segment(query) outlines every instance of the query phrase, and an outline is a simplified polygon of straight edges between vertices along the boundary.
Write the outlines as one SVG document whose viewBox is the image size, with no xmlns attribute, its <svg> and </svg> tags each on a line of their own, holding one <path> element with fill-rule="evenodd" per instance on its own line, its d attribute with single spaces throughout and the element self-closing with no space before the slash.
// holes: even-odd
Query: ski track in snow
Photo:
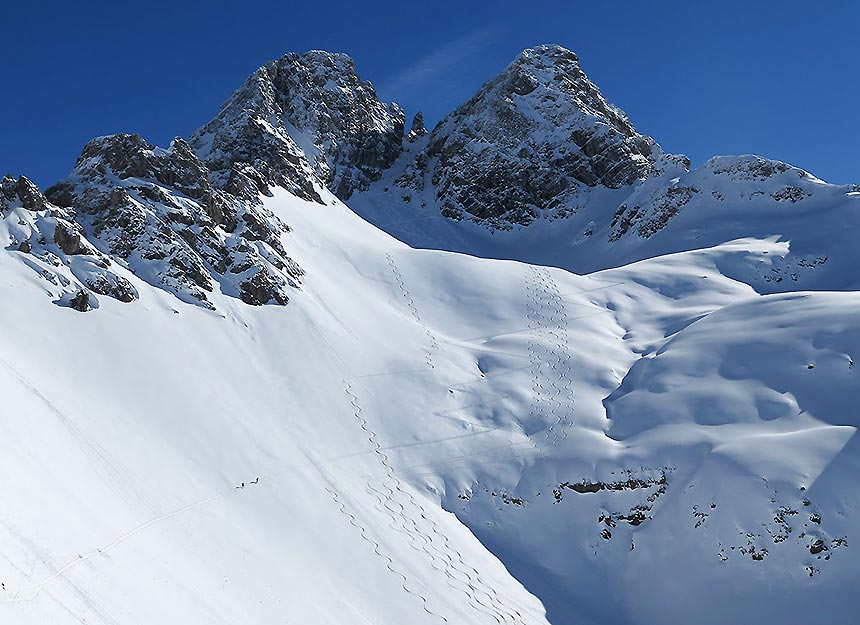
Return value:
<svg viewBox="0 0 860 625">
<path fill-rule="evenodd" d="M 365 418 L 352 387 L 347 380 L 343 380 L 350 403 L 353 408 L 353 415 L 373 447 L 385 472 L 381 485 L 382 490 L 374 486 L 373 481 L 368 481 L 368 490 L 374 494 L 377 501 L 377 508 L 389 518 L 389 526 L 392 530 L 405 534 L 408 538 L 410 547 L 430 558 L 432 568 L 445 574 L 448 585 L 466 595 L 473 609 L 492 617 L 497 623 L 512 622 L 522 622 L 519 612 L 506 608 L 490 585 L 485 582 L 475 568 L 466 564 L 460 551 L 452 547 L 446 535 L 439 530 L 436 524 L 423 507 L 407 489 L 398 478 L 389 458 L 379 443 L 378 435 Z M 420 527 L 411 511 L 429 525 L 432 536 Z M 406 506 L 398 497 L 406 497 Z M 434 535 L 440 543 L 434 542 Z"/>
<path fill-rule="evenodd" d="M 373 548 L 375 555 L 384 560 L 387 570 L 401 579 L 401 588 L 408 594 L 417 597 L 422 603 L 422 607 L 425 612 L 437 618 L 443 622 L 448 623 L 448 619 L 443 616 L 432 611 L 428 606 L 428 601 L 426 597 L 420 593 L 412 590 L 407 586 L 408 578 L 405 574 L 394 568 L 394 564 L 392 558 L 381 551 L 380 544 L 375 540 L 369 537 L 366 528 L 362 525 L 358 523 L 356 517 L 348 511 L 345 505 L 340 499 L 337 492 L 326 486 L 325 489 L 330 495 L 342 514 L 346 517 L 351 525 L 359 530 L 362 539 L 369 543 Z"/>
<path fill-rule="evenodd" d="M 430 340 L 430 349 L 426 349 L 428 369 L 410 372 L 396 372 L 355 375 L 326 338 L 314 328 L 315 332 L 328 347 L 334 365 L 348 374 L 341 380 L 355 419 L 366 436 L 385 471 L 380 490 L 373 485 L 373 480 L 367 481 L 367 487 L 376 500 L 377 509 L 389 518 L 389 527 L 399 533 L 406 535 L 410 547 L 424 554 L 430 558 L 432 568 L 445 574 L 447 583 L 467 596 L 473 609 L 490 617 L 497 623 L 511 622 L 524 624 L 518 611 L 505 608 L 492 586 L 485 583 L 476 569 L 465 564 L 462 553 L 451 547 L 448 539 L 413 496 L 405 490 L 379 440 L 378 435 L 365 418 L 350 380 L 360 384 L 361 379 L 382 375 L 416 373 L 424 373 L 433 370 L 432 349 L 438 349 L 438 343 L 430 330 L 422 321 L 414 303 L 391 256 L 387 254 L 387 259 L 412 317 L 424 330 Z M 407 497 L 408 503 L 420 518 L 430 523 L 432 533 L 442 541 L 442 546 L 437 546 L 430 535 L 420 529 L 414 517 L 407 514 L 406 508 L 397 498 L 397 493 Z M 387 566 L 388 570 L 401 577 L 405 577 L 391 562 Z M 425 602 L 424 610 L 447 622 L 444 617 L 430 610 Z M 489 605 L 481 600 L 481 596 L 489 599 Z M 344 506 L 345 515 L 350 515 Z M 510 444 L 501 447 L 507 448 Z"/>
<path fill-rule="evenodd" d="M 405 490 L 385 451 L 399 446 L 382 447 L 377 434 L 363 417 L 351 384 L 343 379 L 354 414 L 385 471 L 381 491 L 368 480 L 368 489 L 374 494 L 379 509 L 389 516 L 391 528 L 408 536 L 410 546 L 430 558 L 432 567 L 444 574 L 449 585 L 466 595 L 473 609 L 493 618 L 496 623 L 523 623 L 522 616 L 517 610 L 506 607 L 493 588 L 482 579 L 479 572 L 466 564 L 461 553 L 450 545 L 450 541 L 411 493 Z M 529 270 L 530 280 L 527 285 L 536 307 L 529 310 L 530 325 L 537 329 L 547 328 L 562 356 L 553 349 L 544 349 L 544 359 L 537 359 L 534 339 L 530 341 L 530 365 L 479 378 L 476 382 L 531 367 L 534 379 L 541 376 L 541 367 L 546 364 L 563 376 L 557 365 L 570 361 L 561 337 L 553 329 L 560 330 L 566 317 L 560 295 L 547 273 L 532 266 Z M 33 601 L 48 584 L 63 577 L 69 570 L 100 555 L 105 555 L 136 535 L 152 527 L 224 497 L 241 489 L 233 486 L 162 515 L 153 518 L 116 537 L 110 542 L 78 556 L 38 583 L 16 590 L 10 598 L 0 603 L 15 603 Z M 387 253 L 386 258 L 412 317 L 429 338 L 429 347 L 424 350 L 428 369 L 435 369 L 431 354 L 439 347 L 435 336 L 423 322 L 414 301 L 391 255 Z M 60 418 L 74 436 L 94 452 L 100 460 L 111 466 L 116 465 L 104 449 L 94 447 L 69 419 L 4 361 L 0 361 L 12 373 Z M 404 590 L 421 598 L 425 611 L 447 622 L 444 617 L 430 610 L 427 605 L 427 598 L 406 587 L 407 577 L 395 568 L 390 557 L 380 553 L 379 543 L 367 537 L 368 529 L 356 525 L 355 517 L 346 511 L 336 492 L 326 487 L 336 502 L 350 518 L 350 522 L 362 531 L 362 538 L 372 543 L 377 554 L 388 560 L 388 569 L 404 579 Z M 312 462 L 259 477 L 259 483 L 265 482 L 369 452 L 359 452 L 318 462 Z M 551 448 L 560 440 L 554 429 L 562 423 L 560 397 L 562 390 L 551 384 L 555 392 L 553 400 L 557 408 L 549 412 L 558 418 L 546 431 L 553 434 Z M 446 464 L 518 445 L 514 442 L 491 449 L 440 461 L 432 465 Z M 429 533 L 421 528 L 398 497 L 404 499 L 417 516 L 430 526 Z M 357 379 L 381 375 L 422 373 L 428 370 L 416 370 L 352 376 Z M 485 428 L 479 432 L 463 435 L 474 436 L 499 429 Z M 537 396 L 542 397 L 543 385 L 537 383 Z M 459 407 L 444 412 L 456 412 L 467 407 Z M 431 444 L 440 441 L 423 441 L 415 444 Z M 550 311 L 548 317 L 543 315 L 544 308 Z M 501 396 L 493 399 L 497 401 L 506 398 Z M 471 383 L 467 381 L 451 387 Z M 418 467 L 405 467 L 407 471 Z"/>
<path fill-rule="evenodd" d="M 462 591 L 454 582 L 465 582 L 471 592 L 465 592 L 475 610 L 482 611 L 475 604 L 490 610 L 489 614 L 498 623 L 510 622 L 523 623 L 521 613 L 506 608 L 492 588 L 484 583 L 477 570 L 466 565 L 459 551 L 451 548 L 449 541 L 410 492 L 405 490 L 387 455 L 381 451 L 377 434 L 362 415 L 358 399 L 347 380 L 343 380 L 356 418 L 379 456 L 386 475 L 382 478 L 382 491 L 373 486 L 373 480 L 368 482 L 368 488 L 376 496 L 378 508 L 390 518 L 389 526 L 394 530 L 406 533 L 412 548 L 429 556 L 432 568 L 439 570 L 436 564 L 441 561 L 449 586 Z M 537 342 L 530 333 L 530 365 L 513 370 L 531 369 L 537 397 L 543 397 L 543 382 L 552 388 L 550 416 L 556 419 L 545 431 L 549 449 L 555 448 L 568 435 L 567 431 L 573 424 L 568 415 L 573 403 L 572 380 L 570 376 L 571 356 L 562 333 L 569 321 L 564 306 L 564 300 L 549 272 L 543 268 L 530 267 L 527 276 L 527 288 L 530 304 L 527 316 L 534 331 L 545 329 L 544 337 L 551 347 L 543 347 L 543 359 L 537 357 Z M 391 255 L 386 253 L 387 261 L 413 318 L 424 330 L 431 342 L 431 348 L 425 350 L 428 366 L 433 369 L 432 350 L 439 349 L 435 337 L 422 321 L 414 301 Z M 403 503 L 396 500 L 397 494 L 406 495 L 408 503 L 431 528 L 432 533 L 442 541 L 442 549 L 436 546 L 432 537 L 420 529 L 413 516 L 409 516 Z M 542 374 L 542 365 L 548 365 L 555 375 Z M 481 601 L 478 594 L 480 588 L 481 597 L 490 598 L 490 607 Z M 489 376 L 484 376 L 474 382 L 486 381 Z M 465 579 L 457 577 L 456 573 L 465 574 Z M 446 412 L 462 410 L 463 406 Z M 469 567 L 476 578 L 468 572 Z M 612 311 L 601 310 L 600 314 Z M 501 447 L 510 447 L 514 442 Z"/>
<path fill-rule="evenodd" d="M 538 279 L 548 299 L 547 307 L 550 311 L 550 322 L 545 329 L 551 341 L 550 353 L 551 359 L 550 366 L 556 374 L 548 378 L 555 392 L 553 399 L 555 407 L 551 412 L 557 419 L 555 425 L 558 429 L 554 431 L 553 447 L 568 436 L 568 429 L 574 425 L 568 416 L 573 410 L 574 403 L 571 373 L 571 355 L 567 341 L 562 335 L 566 330 L 568 319 L 564 306 L 564 302 L 552 277 L 547 269 L 541 269 L 538 273 Z M 563 380 L 562 384 L 557 383 Z"/>
<path fill-rule="evenodd" d="M 568 438 L 568 431 L 573 424 L 569 417 L 574 402 L 571 375 L 571 355 L 566 340 L 562 335 L 569 321 L 564 306 L 564 302 L 553 279 L 546 269 L 532 266 L 526 270 L 526 289 L 529 296 L 527 315 L 531 328 L 528 345 L 531 366 L 533 397 L 531 414 L 533 420 L 542 419 L 550 422 L 545 432 L 544 444 L 539 446 L 540 450 L 553 449 L 564 439 Z M 543 373 L 544 364 L 548 366 L 554 374 Z M 542 358 L 538 353 L 539 345 L 543 352 Z M 547 412 L 541 406 L 545 404 L 549 404 Z M 537 343 L 542 336 L 545 340 Z"/>
<path fill-rule="evenodd" d="M 433 360 L 433 352 L 437 351 L 439 347 L 435 335 L 423 321 L 416 306 L 414 299 L 405 284 L 403 277 L 390 253 L 386 253 L 386 258 L 399 289 L 406 301 L 410 313 L 418 325 L 424 330 L 429 342 L 429 346 L 424 349 L 426 362 L 429 369 L 434 371 L 435 367 Z"/>
<path fill-rule="evenodd" d="M 372 480 L 367 483 L 368 490 L 373 493 L 377 501 L 377 508 L 389 518 L 389 527 L 407 536 L 410 547 L 428 556 L 432 568 L 445 574 L 447 584 L 466 595 L 472 608 L 491 617 L 497 623 L 523 623 L 521 614 L 517 610 L 506 607 L 492 587 L 483 580 L 478 570 L 466 564 L 460 551 L 451 546 L 449 539 L 440 529 L 424 508 L 398 478 L 387 454 L 382 450 L 377 433 L 362 414 L 362 410 L 351 384 L 344 378 L 345 391 L 353 409 L 353 415 L 374 449 L 385 472 L 380 489 L 375 486 Z M 391 254 L 387 253 L 386 259 L 399 290 L 405 299 L 411 316 L 427 335 L 429 346 L 423 349 L 428 369 L 434 370 L 433 354 L 439 347 L 436 337 L 422 319 L 415 302 Z M 430 533 L 420 527 L 415 515 L 430 526 Z M 406 505 L 400 500 L 405 497 Z"/>
</svg>

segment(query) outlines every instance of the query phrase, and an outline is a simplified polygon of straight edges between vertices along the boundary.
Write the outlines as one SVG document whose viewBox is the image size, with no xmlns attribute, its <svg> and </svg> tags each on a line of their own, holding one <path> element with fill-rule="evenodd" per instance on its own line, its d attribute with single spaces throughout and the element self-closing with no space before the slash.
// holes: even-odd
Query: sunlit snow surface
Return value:
<svg viewBox="0 0 860 625">
<path fill-rule="evenodd" d="M 51 288 L 14 249 L 0 252 L 0 464 L 3 508 L 0 520 L 0 623 L 18 625 L 68 624 L 489 624 L 860 623 L 860 561 L 854 553 L 860 530 L 858 407 L 860 403 L 860 294 L 849 292 L 766 294 L 754 277 L 789 252 L 790 242 L 769 235 L 703 246 L 583 276 L 539 266 L 408 247 L 367 223 L 330 196 L 324 207 L 279 192 L 266 205 L 294 229 L 283 238 L 306 275 L 288 306 L 253 307 L 214 293 L 215 312 L 186 304 L 115 266 L 141 296 L 130 305 L 101 297 L 99 309 L 85 314 L 52 304 Z M 0 225 L 3 247 L 14 222 Z"/>
</svg>

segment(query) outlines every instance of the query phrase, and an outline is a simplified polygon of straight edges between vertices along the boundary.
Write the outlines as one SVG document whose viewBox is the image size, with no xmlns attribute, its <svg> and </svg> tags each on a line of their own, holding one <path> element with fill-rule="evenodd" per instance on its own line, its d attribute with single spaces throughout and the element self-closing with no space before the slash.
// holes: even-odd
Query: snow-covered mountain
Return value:
<svg viewBox="0 0 860 625">
<path fill-rule="evenodd" d="M 653 139 L 638 134 L 624 113 L 609 103 L 581 69 L 576 54 L 558 46 L 543 46 L 523 52 L 502 74 L 487 83 L 473 98 L 448 115 L 429 135 L 425 149 L 410 157 L 404 173 L 392 183 L 406 202 L 429 187 L 442 214 L 454 220 L 467 219 L 504 230 L 516 224 L 527 225 L 543 214 L 566 215 L 588 201 L 588 188 L 599 186 L 618 189 L 650 175 L 663 153 Z"/>
<path fill-rule="evenodd" d="M 652 138 L 638 134 L 625 114 L 607 102 L 583 72 L 575 54 L 558 46 L 542 46 L 523 52 L 505 71 L 482 87 L 474 97 L 447 117 L 423 140 L 406 143 L 400 159 L 368 190 L 351 198 L 350 205 L 358 214 L 410 245 L 555 266 L 583 274 L 665 254 L 707 247 L 744 237 L 771 238 L 791 242 L 789 253 L 742 276 L 762 293 L 807 288 L 858 288 L 860 280 L 851 269 L 860 262 L 855 241 L 860 225 L 860 185 L 830 185 L 792 165 L 752 155 L 715 157 L 692 171 L 687 157 L 665 154 Z"/>
<path fill-rule="evenodd" d="M 405 115 L 396 105 L 381 103 L 347 56 L 318 52 L 286 56 L 257 71 L 199 131 L 162 149 L 133 134 L 98 138 L 86 145 L 72 173 L 44 193 L 23 176 L 0 181 L 0 398 L 0 460 L 5 506 L 0 515 L 0 622 L 17 624 L 393 624 L 639 625 L 785 622 L 845 625 L 860 621 L 860 561 L 852 555 L 860 530 L 858 417 L 860 333 L 856 245 L 860 224 L 860 187 L 829 185 L 798 168 L 755 156 L 716 157 L 695 170 L 645 136 L 587 80 L 574 54 L 554 45 L 529 50 L 429 133 L 419 113 L 404 136 Z"/>
</svg>

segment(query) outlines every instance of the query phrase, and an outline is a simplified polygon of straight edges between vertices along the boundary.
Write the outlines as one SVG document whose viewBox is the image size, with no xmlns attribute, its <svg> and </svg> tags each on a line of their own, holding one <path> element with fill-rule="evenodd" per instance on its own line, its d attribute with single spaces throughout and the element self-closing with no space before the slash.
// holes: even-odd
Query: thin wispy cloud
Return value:
<svg viewBox="0 0 860 625">
<path fill-rule="evenodd" d="M 381 83 L 379 89 L 389 96 L 403 98 L 432 89 L 438 93 L 438 87 L 442 85 L 444 91 L 453 91 L 467 72 L 464 68 L 469 66 L 469 59 L 487 50 L 501 38 L 504 30 L 500 24 L 490 24 L 473 31 L 464 36 L 444 44 Z"/>
</svg>

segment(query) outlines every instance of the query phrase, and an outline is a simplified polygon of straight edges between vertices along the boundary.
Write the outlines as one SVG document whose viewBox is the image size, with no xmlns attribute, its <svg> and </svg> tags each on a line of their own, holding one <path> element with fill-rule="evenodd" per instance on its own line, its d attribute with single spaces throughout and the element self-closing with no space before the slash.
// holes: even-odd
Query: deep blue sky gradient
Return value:
<svg viewBox="0 0 860 625">
<path fill-rule="evenodd" d="M 831 182 L 860 182 L 860 36 L 860 3 L 823 0 L 815 3 L 786 0 L 779 2 L 662 0 L 579 1 L 363 2 L 191 2 L 154 0 L 146 3 L 4 2 L 0 19 L 0 172 L 24 173 L 45 187 L 67 173 L 87 139 L 115 132 L 138 132 L 152 142 L 166 146 L 174 135 L 184 136 L 210 119 L 230 93 L 256 68 L 286 52 L 318 48 L 350 53 L 362 77 L 372 81 L 384 100 L 395 100 L 411 114 L 422 108 L 430 125 L 474 93 L 481 84 L 504 68 L 521 49 L 542 43 L 559 43 L 578 52 L 584 69 L 610 100 L 624 109 L 640 131 L 654 136 L 667 151 L 688 154 L 696 165 L 714 154 L 756 153 L 794 163 Z"/>
</svg>

